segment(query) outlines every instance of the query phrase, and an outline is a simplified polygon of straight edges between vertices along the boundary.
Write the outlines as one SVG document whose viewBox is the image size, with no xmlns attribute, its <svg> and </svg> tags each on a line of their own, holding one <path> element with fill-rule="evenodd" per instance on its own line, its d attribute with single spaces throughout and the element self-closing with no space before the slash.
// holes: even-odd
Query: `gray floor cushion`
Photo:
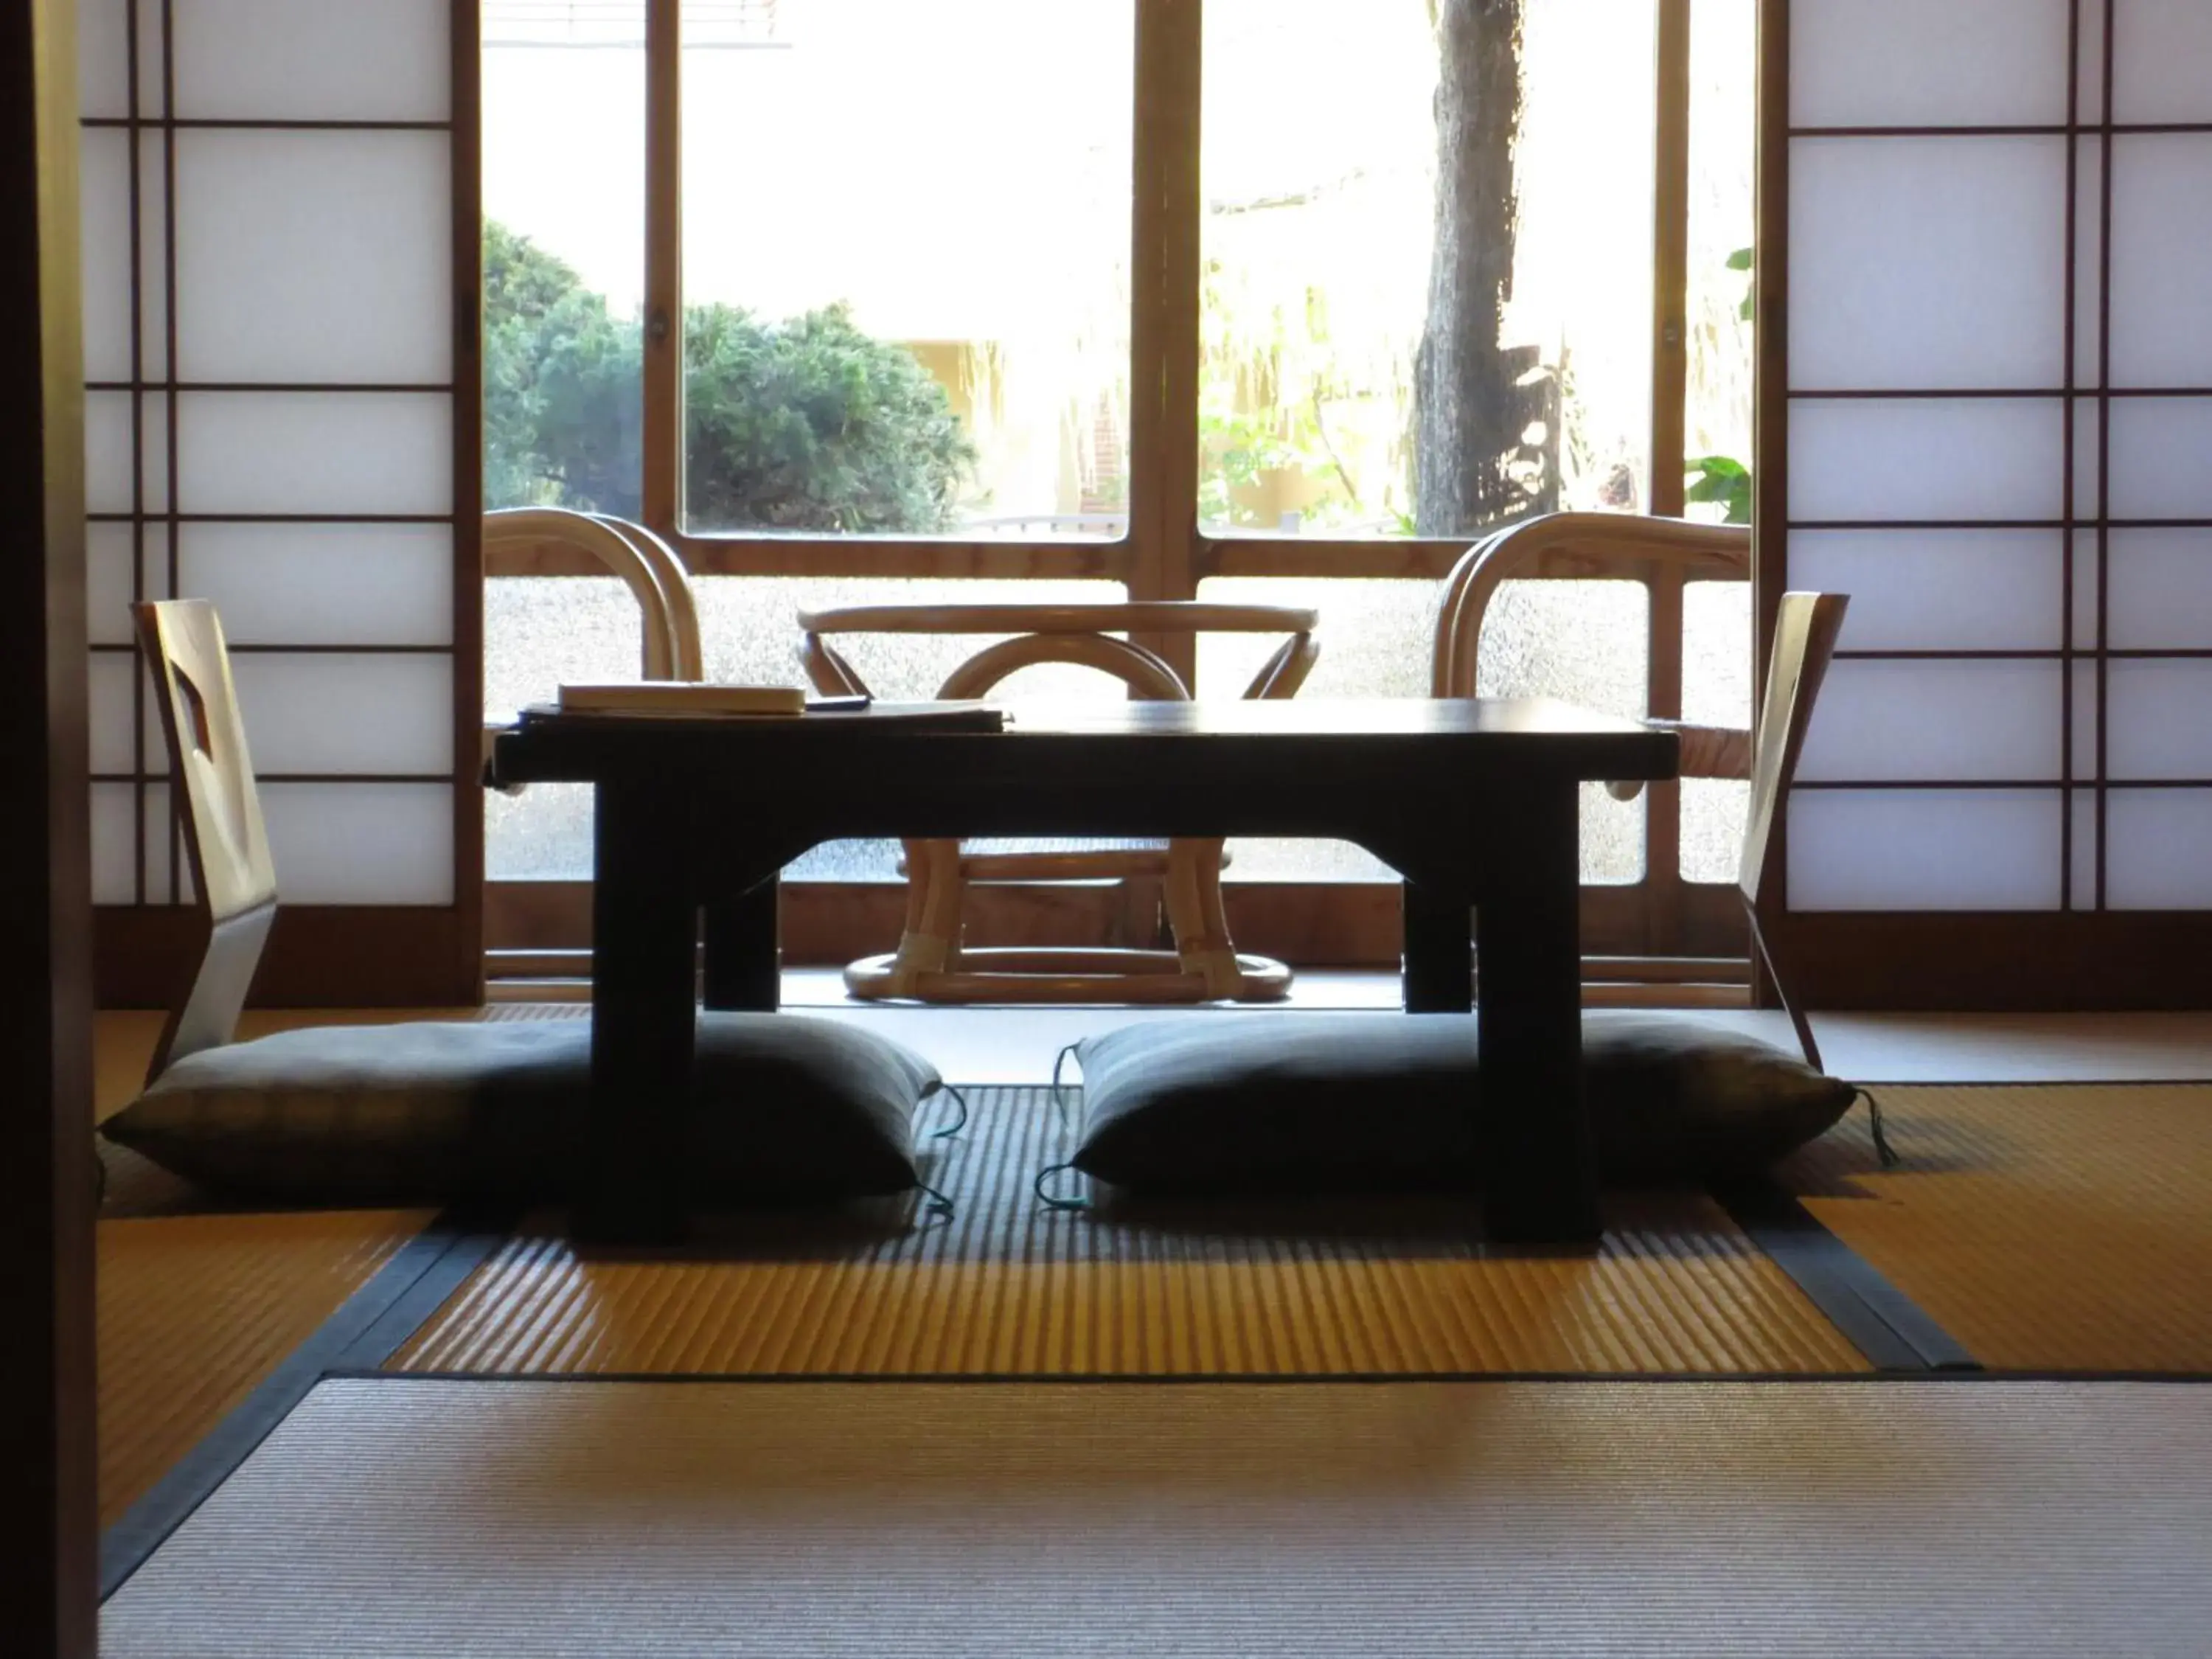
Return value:
<svg viewBox="0 0 2212 1659">
<path fill-rule="evenodd" d="M 1131 1025 L 1079 1043 L 1073 1052 L 1082 1077 L 1083 1124 L 1074 1168 L 1130 1190 L 1194 1193 L 1401 1191 L 1471 1187 L 1479 1178 L 1468 1108 L 1479 1085 L 1474 1016 L 1253 1014 L 1231 1019 L 1166 1020 Z M 1836 1123 L 1856 1096 L 1854 1085 L 1818 1074 L 1787 1052 L 1691 1018 L 1602 1010 L 1584 1015 L 1586 1097 L 1602 1177 L 1616 1185 L 1712 1180 L 1760 1169 Z"/>
<path fill-rule="evenodd" d="M 581 1167 L 589 1070 L 590 1022 L 566 1019 L 506 1023 L 421 1023 L 305 1029 L 205 1051 L 174 1064 L 144 1095 L 104 1126 L 104 1133 L 216 1195 L 290 1205 L 446 1203 L 476 1198 L 554 1203 L 574 1196 Z M 817 1200 L 904 1191 L 917 1181 L 912 1121 L 917 1103 L 942 1086 L 933 1066 L 900 1044 L 852 1026 L 787 1014 L 710 1013 L 700 1019 L 688 1171 L 693 1202 L 705 1206 Z"/>
</svg>

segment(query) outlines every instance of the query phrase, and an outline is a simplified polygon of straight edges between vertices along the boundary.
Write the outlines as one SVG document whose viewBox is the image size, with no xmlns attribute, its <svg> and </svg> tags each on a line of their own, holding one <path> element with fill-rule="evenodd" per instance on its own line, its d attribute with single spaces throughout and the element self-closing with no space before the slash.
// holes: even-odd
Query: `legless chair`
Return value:
<svg viewBox="0 0 2212 1659">
<path fill-rule="evenodd" d="M 848 964 L 844 981 L 855 997 L 945 1002 L 1179 1002 L 1279 1000 L 1288 993 L 1291 970 L 1273 959 L 1237 953 L 1231 939 L 1219 888 L 1224 844 L 1218 839 L 1175 839 L 1162 845 L 1036 852 L 966 853 L 955 840 L 909 840 L 904 843 L 908 901 L 898 951 Z M 1253 699 L 1293 696 L 1317 657 L 1313 611 L 1190 602 L 1153 602 L 1117 605 L 888 606 L 801 612 L 802 660 L 815 687 L 826 695 L 865 695 L 868 687 L 825 636 L 841 634 L 1014 635 L 971 656 L 940 687 L 940 699 L 980 698 L 1019 669 L 1040 663 L 1073 663 L 1120 679 L 1140 697 L 1188 702 L 1192 693 L 1167 661 L 1118 634 L 1287 633 L 1243 693 Z M 969 884 L 1134 878 L 1160 878 L 1175 950 L 970 947 L 963 944 L 963 904 Z"/>
</svg>

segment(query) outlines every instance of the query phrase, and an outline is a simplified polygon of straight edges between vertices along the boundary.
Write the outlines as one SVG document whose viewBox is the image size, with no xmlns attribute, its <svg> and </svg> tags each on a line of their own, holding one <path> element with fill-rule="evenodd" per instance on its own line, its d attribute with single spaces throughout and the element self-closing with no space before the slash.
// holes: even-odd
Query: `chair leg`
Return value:
<svg viewBox="0 0 2212 1659">
<path fill-rule="evenodd" d="M 915 982 L 921 975 L 945 972 L 957 963 L 965 884 L 958 868 L 959 842 L 948 840 L 918 840 L 905 842 L 908 876 L 907 920 L 896 957 L 889 994 L 905 998 L 915 994 Z"/>
<path fill-rule="evenodd" d="M 1244 991 L 1244 975 L 1230 936 L 1220 888 L 1224 842 L 1218 839 L 1171 841 L 1164 900 L 1180 960 L 1185 970 L 1202 975 L 1210 998 L 1235 999 Z"/>
</svg>

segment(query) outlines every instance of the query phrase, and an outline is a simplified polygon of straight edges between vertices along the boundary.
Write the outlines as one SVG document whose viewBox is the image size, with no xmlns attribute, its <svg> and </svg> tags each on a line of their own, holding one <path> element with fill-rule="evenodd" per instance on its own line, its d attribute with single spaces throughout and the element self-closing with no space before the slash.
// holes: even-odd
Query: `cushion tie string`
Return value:
<svg viewBox="0 0 2212 1659">
<path fill-rule="evenodd" d="M 1071 1043 L 1063 1048 L 1056 1056 L 1052 1075 L 1052 1089 L 1053 1097 L 1064 1125 L 1067 1123 L 1069 1107 L 1068 1093 L 1062 1082 L 1063 1068 L 1067 1059 L 1075 1053 L 1078 1044 Z"/>
<path fill-rule="evenodd" d="M 1873 1141 L 1881 1164 L 1885 1168 L 1895 1167 L 1903 1162 L 1886 1136 L 1883 1110 L 1876 1097 L 1870 1091 L 1860 1088 L 1856 1097 L 1864 1101 L 1868 1106 Z"/>
<path fill-rule="evenodd" d="M 1087 1197 L 1064 1197 L 1047 1193 L 1044 1189 L 1046 1182 L 1054 1176 L 1075 1168 L 1073 1163 L 1060 1163 L 1047 1166 L 1039 1171 L 1033 1182 L 1033 1193 L 1038 1202 L 1049 1210 L 1080 1212 L 1092 1207 Z"/>
<path fill-rule="evenodd" d="M 926 1103 L 941 1097 L 950 1097 L 959 1107 L 959 1118 L 951 1124 L 932 1132 L 932 1139 L 943 1139 L 955 1136 L 966 1127 L 969 1117 L 969 1106 L 963 1091 L 956 1085 L 940 1080 L 933 1085 L 921 1097 Z"/>
<path fill-rule="evenodd" d="M 938 1218 L 949 1221 L 955 1218 L 957 1212 L 952 1201 L 944 1194 L 927 1183 L 916 1181 L 915 1187 L 927 1200 L 925 1208 L 925 1216 Z"/>
</svg>

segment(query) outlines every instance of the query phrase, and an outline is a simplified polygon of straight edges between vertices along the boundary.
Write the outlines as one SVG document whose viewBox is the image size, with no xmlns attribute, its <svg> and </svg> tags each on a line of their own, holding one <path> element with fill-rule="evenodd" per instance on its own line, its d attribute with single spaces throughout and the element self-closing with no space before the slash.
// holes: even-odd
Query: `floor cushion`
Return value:
<svg viewBox="0 0 2212 1659">
<path fill-rule="evenodd" d="M 1094 1178 L 1134 1190 L 1200 1193 L 1403 1191 L 1473 1187 L 1480 1176 L 1469 1109 L 1479 1085 L 1474 1015 L 1256 1014 L 1140 1023 L 1084 1041 L 1073 1049 L 1082 1079 L 1082 1127 L 1073 1166 Z M 1854 1086 L 1812 1071 L 1790 1053 L 1693 1018 L 1599 1010 L 1584 1014 L 1586 1097 L 1601 1176 L 1614 1185 L 1710 1181 L 1760 1169 L 1836 1123 L 1856 1095 Z"/>
<path fill-rule="evenodd" d="M 198 1053 L 173 1065 L 141 1097 L 102 1127 L 107 1136 L 220 1197 L 292 1205 L 450 1203 L 468 1199 L 565 1201 L 579 1187 L 589 1085 L 590 1021 L 395 1024 L 295 1030 Z M 918 1102 L 942 1086 L 933 1066 L 898 1043 L 849 1025 L 786 1014 L 707 1013 L 699 1021 L 687 1173 L 694 1205 L 819 1200 L 903 1191 L 917 1182 L 912 1118 Z"/>
</svg>

